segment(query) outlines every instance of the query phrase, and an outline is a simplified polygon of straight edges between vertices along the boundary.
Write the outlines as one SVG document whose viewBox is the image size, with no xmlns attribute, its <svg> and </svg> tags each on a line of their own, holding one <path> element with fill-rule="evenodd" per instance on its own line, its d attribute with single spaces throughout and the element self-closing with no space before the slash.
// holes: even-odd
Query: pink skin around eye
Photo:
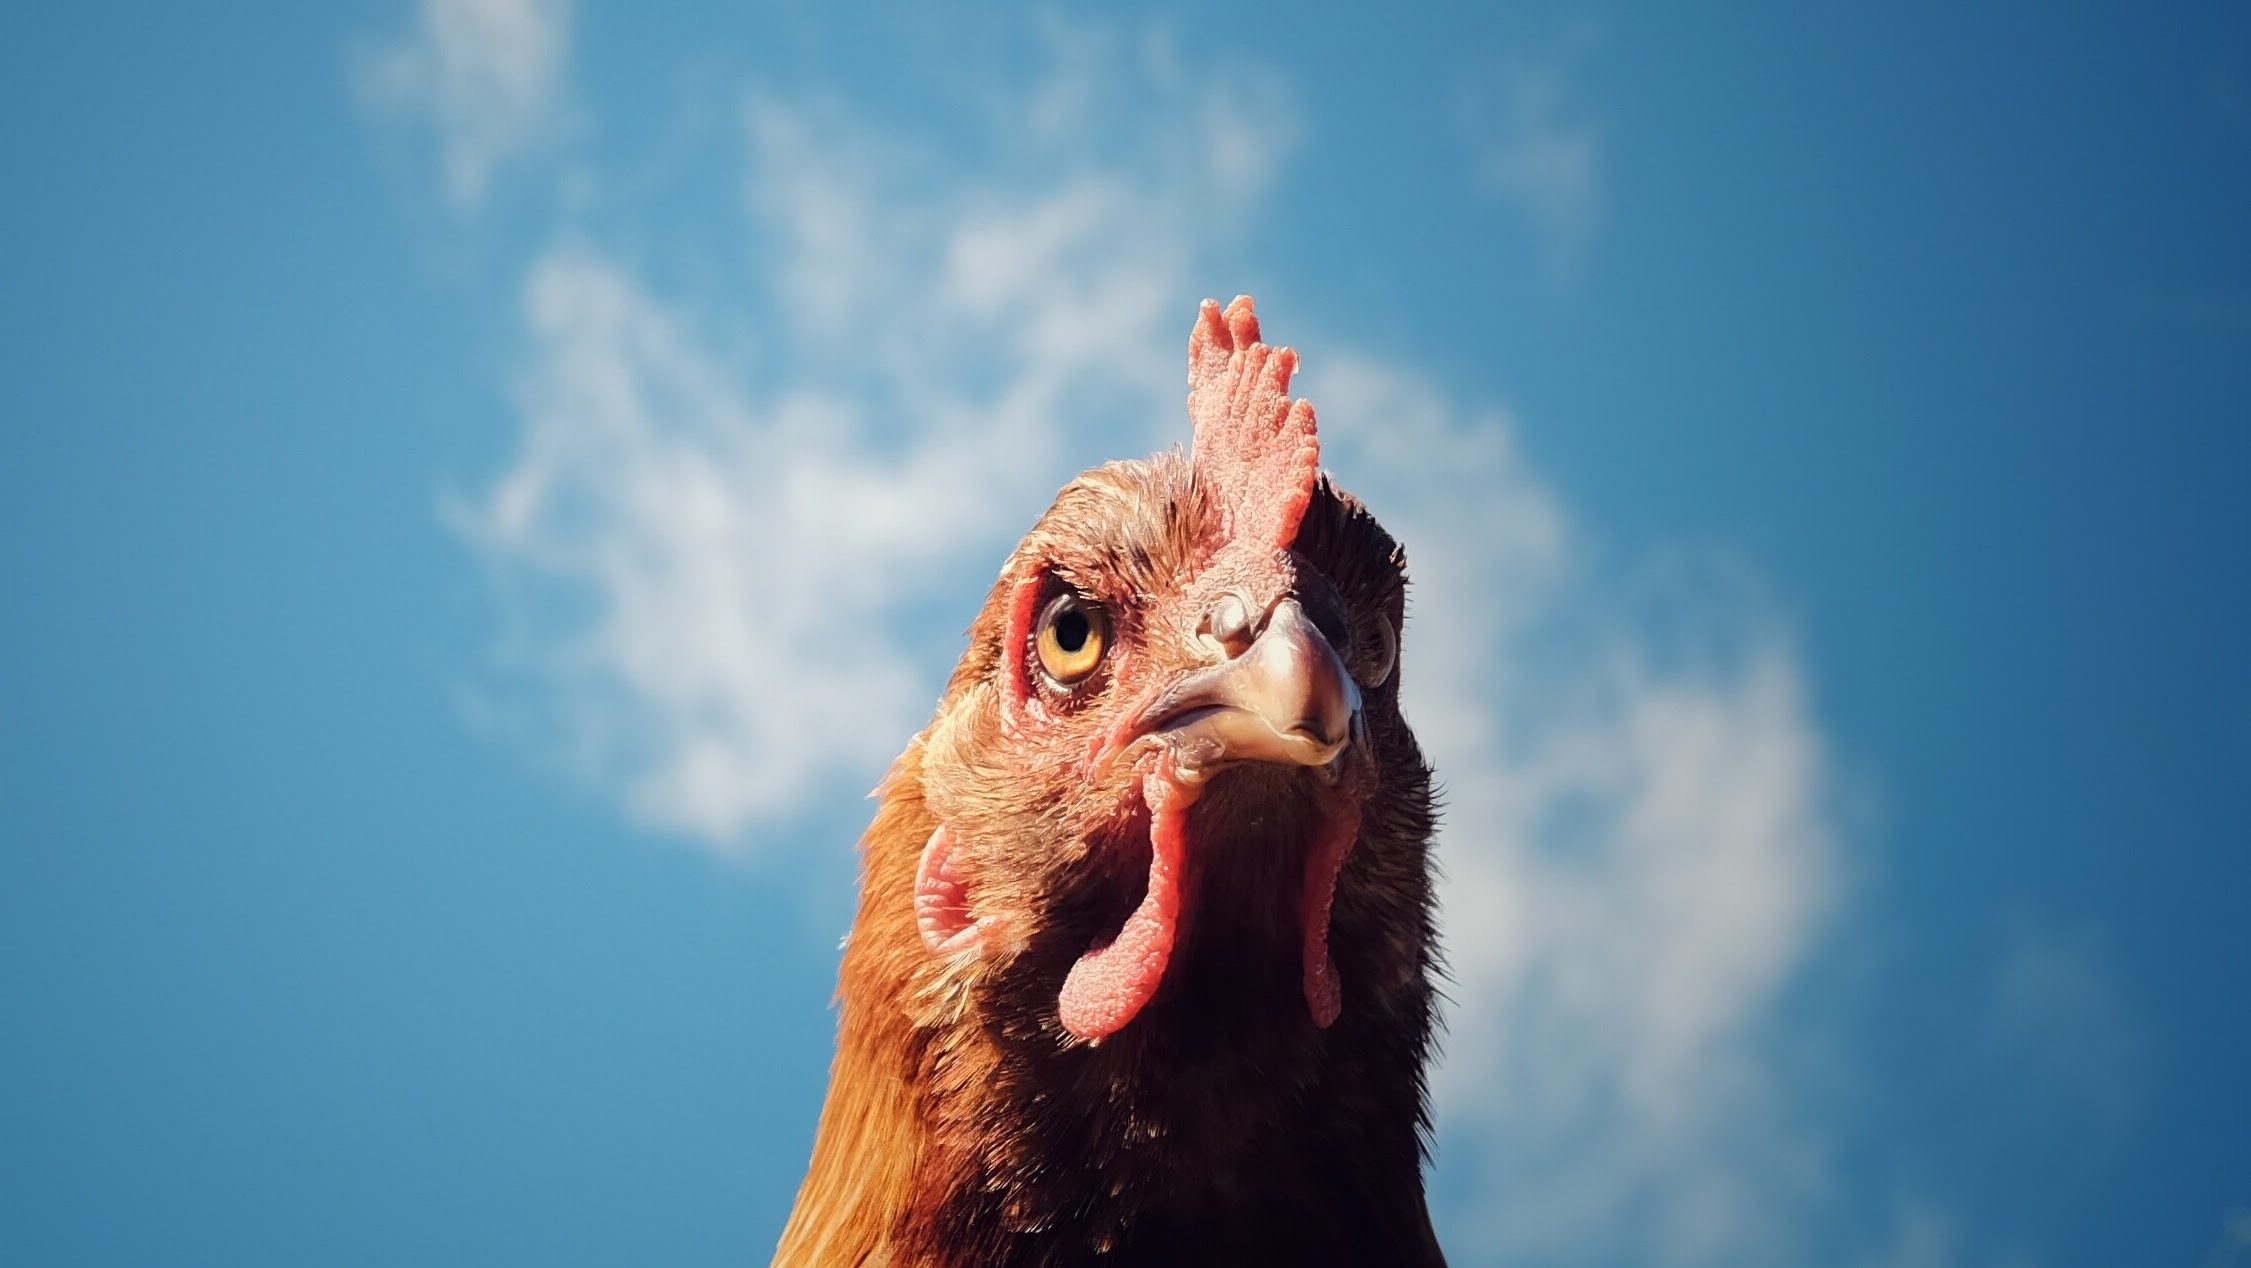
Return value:
<svg viewBox="0 0 2251 1268">
<path fill-rule="evenodd" d="M 1004 652 L 1005 687 L 1010 717 L 1019 717 L 1027 702 L 1030 685 L 1025 657 L 1045 569 L 1033 566 L 1019 582 L 1012 598 L 1011 616 Z"/>
</svg>

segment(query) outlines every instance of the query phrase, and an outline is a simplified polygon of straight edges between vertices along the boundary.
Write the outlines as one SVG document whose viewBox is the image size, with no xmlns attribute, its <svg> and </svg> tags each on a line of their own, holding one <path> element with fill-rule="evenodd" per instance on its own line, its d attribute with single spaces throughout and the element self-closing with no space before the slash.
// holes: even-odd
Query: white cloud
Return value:
<svg viewBox="0 0 2251 1268">
<path fill-rule="evenodd" d="M 686 320 L 654 300 L 629 273 L 593 252 L 566 247 L 538 262 L 526 287 L 525 316 L 535 354 L 518 391 L 525 433 L 515 463 L 459 521 L 514 586 L 534 657 L 564 698 L 559 715 L 597 771 L 619 777 L 637 814 L 654 825 L 735 847 L 745 824 L 785 813 L 834 766 L 875 769 L 918 720 L 927 684 L 892 650 L 886 628 L 891 605 L 914 595 L 916 569 L 992 529 L 957 491 L 1007 463 L 1011 434 L 938 428 L 888 455 L 869 451 L 852 403 L 810 389 L 757 405 Z M 582 617 L 555 619 L 573 603 Z"/>
<path fill-rule="evenodd" d="M 362 96 L 376 109 L 419 118 L 432 127 L 441 155 L 446 192 L 459 206 L 472 207 L 480 202 L 496 169 L 506 160 L 551 141 L 560 126 L 564 72 L 571 42 L 568 0 L 424 0 L 415 30 L 399 42 L 363 57 L 358 70 Z"/>
<path fill-rule="evenodd" d="M 989 106 L 997 127 L 974 163 L 822 103 L 758 97 L 747 110 L 749 227 L 762 270 L 748 313 L 710 314 L 663 297 L 618 259 L 578 244 L 549 251 L 526 281 L 520 443 L 506 470 L 457 515 L 503 585 L 519 651 L 558 703 L 564 744 L 644 821 L 741 854 L 755 833 L 868 783 L 928 712 L 959 628 L 908 627 L 939 603 L 966 618 L 1016 534 L 1080 465 L 1184 440 L 1181 352 L 1194 301 L 1238 280 L 1214 266 L 1261 206 L 1295 134 L 1286 94 L 1271 77 L 1193 73 L 1165 42 L 1057 29 L 1055 74 Z M 1662 638 L 1594 595 L 1567 511 L 1525 463 L 1504 413 L 1461 409 L 1412 364 L 1362 354 L 1271 307 L 1270 327 L 1308 351 L 1305 390 L 1320 406 L 1329 465 L 1407 541 L 1416 583 L 1403 665 L 1409 710 L 1450 791 L 1441 847 L 1455 992 L 1448 1057 L 1439 1073 L 1441 1226 L 1465 1263 L 1499 1252 L 1526 1263 L 1623 1257 L 1656 1264 L 1788 1262 L 1796 1217 L 1821 1189 L 1822 1155 L 1766 1042 L 1775 997 L 1807 961 L 1837 884 L 1826 749 L 1791 647 L 1757 616 L 1740 617 L 1735 657 L 1683 666 Z"/>
<path fill-rule="evenodd" d="M 1404 703 L 1447 788 L 1440 840 L 1446 937 L 1458 999 L 1436 1088 L 1446 1189 L 1481 1194 L 1448 1214 L 1461 1248 L 1514 1262 L 1788 1263 L 1794 1226 L 1820 1196 L 1822 1159 L 1759 1029 L 1776 994 L 1808 957 L 1836 885 L 1838 841 L 1829 821 L 1827 757 L 1794 656 L 1775 631 L 1749 620 L 1731 662 L 1672 670 L 1663 638 L 1586 599 L 1566 514 L 1517 454 L 1504 416 L 1463 416 L 1408 372 L 1348 357 L 1332 367 L 1316 348 L 1305 387 L 1321 407 L 1327 459 L 1407 543 L 1415 585 L 1402 660 Z"/>
<path fill-rule="evenodd" d="M 576 244 L 551 251 L 532 269 L 524 299 L 529 357 L 518 392 L 524 437 L 507 471 L 456 516 L 507 586 L 519 655 L 554 689 L 565 747 L 599 780 L 620 787 L 638 819 L 736 854 L 751 849 L 751 832 L 870 782 L 927 715 L 956 631 L 906 628 L 935 601 L 954 600 L 965 621 L 1012 540 L 1075 465 L 1176 440 L 1192 250 L 1213 178 L 1241 183 L 1241 148 L 1280 148 L 1256 114 L 1228 109 L 1235 92 L 1177 83 L 1144 104 L 1150 129 L 1091 161 L 1048 162 L 1068 136 L 1019 156 L 1052 179 L 964 178 L 917 163 L 912 145 L 868 130 L 837 110 L 757 100 L 748 109 L 750 227 L 770 270 L 756 357 L 791 369 L 770 383 L 718 354 L 720 322 L 675 310 L 618 262 Z M 1226 116 L 1231 142 L 1216 147 L 1199 121 Z"/>
</svg>

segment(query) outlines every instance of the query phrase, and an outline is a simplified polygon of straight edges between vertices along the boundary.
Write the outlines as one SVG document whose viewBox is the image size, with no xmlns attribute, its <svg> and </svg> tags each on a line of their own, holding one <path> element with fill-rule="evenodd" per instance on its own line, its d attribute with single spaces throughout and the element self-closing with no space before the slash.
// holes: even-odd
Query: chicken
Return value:
<svg viewBox="0 0 2251 1268">
<path fill-rule="evenodd" d="M 1434 820 L 1430 774 L 1396 703 L 1404 555 L 1360 503 L 1321 477 L 1313 407 L 1288 395 L 1296 354 L 1262 344 L 1251 299 L 1204 303 L 1189 340 L 1193 452 L 1102 465 L 1068 484 L 1003 565 L 930 725 L 912 741 L 879 787 L 880 806 L 863 840 L 862 899 L 840 968 L 838 1050 L 808 1174 L 778 1248 L 776 1265 L 1441 1264 L 1420 1179 L 1429 1134 L 1423 1071 L 1432 1040 L 1435 952 L 1428 843 Z"/>
</svg>

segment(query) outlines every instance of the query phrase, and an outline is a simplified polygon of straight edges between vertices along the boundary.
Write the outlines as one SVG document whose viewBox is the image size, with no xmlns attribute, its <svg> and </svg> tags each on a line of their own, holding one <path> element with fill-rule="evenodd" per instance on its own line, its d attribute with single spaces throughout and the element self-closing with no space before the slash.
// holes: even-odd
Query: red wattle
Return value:
<svg viewBox="0 0 2251 1268">
<path fill-rule="evenodd" d="M 1323 1029 L 1331 1025 L 1341 1012 L 1341 984 L 1327 944 L 1337 878 L 1358 832 L 1359 816 L 1357 809 L 1338 812 L 1324 820 L 1323 830 L 1308 856 L 1301 902 L 1301 923 L 1303 934 L 1303 990 L 1314 1023 Z"/>
<path fill-rule="evenodd" d="M 1161 985 L 1174 945 L 1181 907 L 1181 878 L 1184 866 L 1186 805 L 1173 805 L 1175 790 L 1164 777 L 1152 774 L 1144 777 L 1144 798 L 1151 811 L 1151 860 L 1146 894 L 1112 941 L 1083 954 L 1070 971 L 1059 996 L 1059 1018 L 1065 1029 L 1080 1039 L 1095 1043 L 1124 1027 L 1143 1009 Z"/>
</svg>

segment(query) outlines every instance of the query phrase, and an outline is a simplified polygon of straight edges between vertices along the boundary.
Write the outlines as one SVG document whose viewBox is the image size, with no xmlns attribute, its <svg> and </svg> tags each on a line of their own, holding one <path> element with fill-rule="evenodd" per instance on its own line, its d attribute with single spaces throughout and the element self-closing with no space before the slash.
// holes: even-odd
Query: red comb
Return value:
<svg viewBox="0 0 2251 1268">
<path fill-rule="evenodd" d="M 1314 410 L 1309 401 L 1289 399 L 1288 388 L 1299 361 L 1293 349 L 1263 344 L 1252 298 L 1240 295 L 1222 312 L 1216 301 L 1204 299 L 1189 341 L 1189 408 L 1194 424 L 1192 460 L 1196 477 L 1223 512 L 1229 546 L 1263 551 L 1289 549 L 1314 491 L 1320 455 Z"/>
</svg>

